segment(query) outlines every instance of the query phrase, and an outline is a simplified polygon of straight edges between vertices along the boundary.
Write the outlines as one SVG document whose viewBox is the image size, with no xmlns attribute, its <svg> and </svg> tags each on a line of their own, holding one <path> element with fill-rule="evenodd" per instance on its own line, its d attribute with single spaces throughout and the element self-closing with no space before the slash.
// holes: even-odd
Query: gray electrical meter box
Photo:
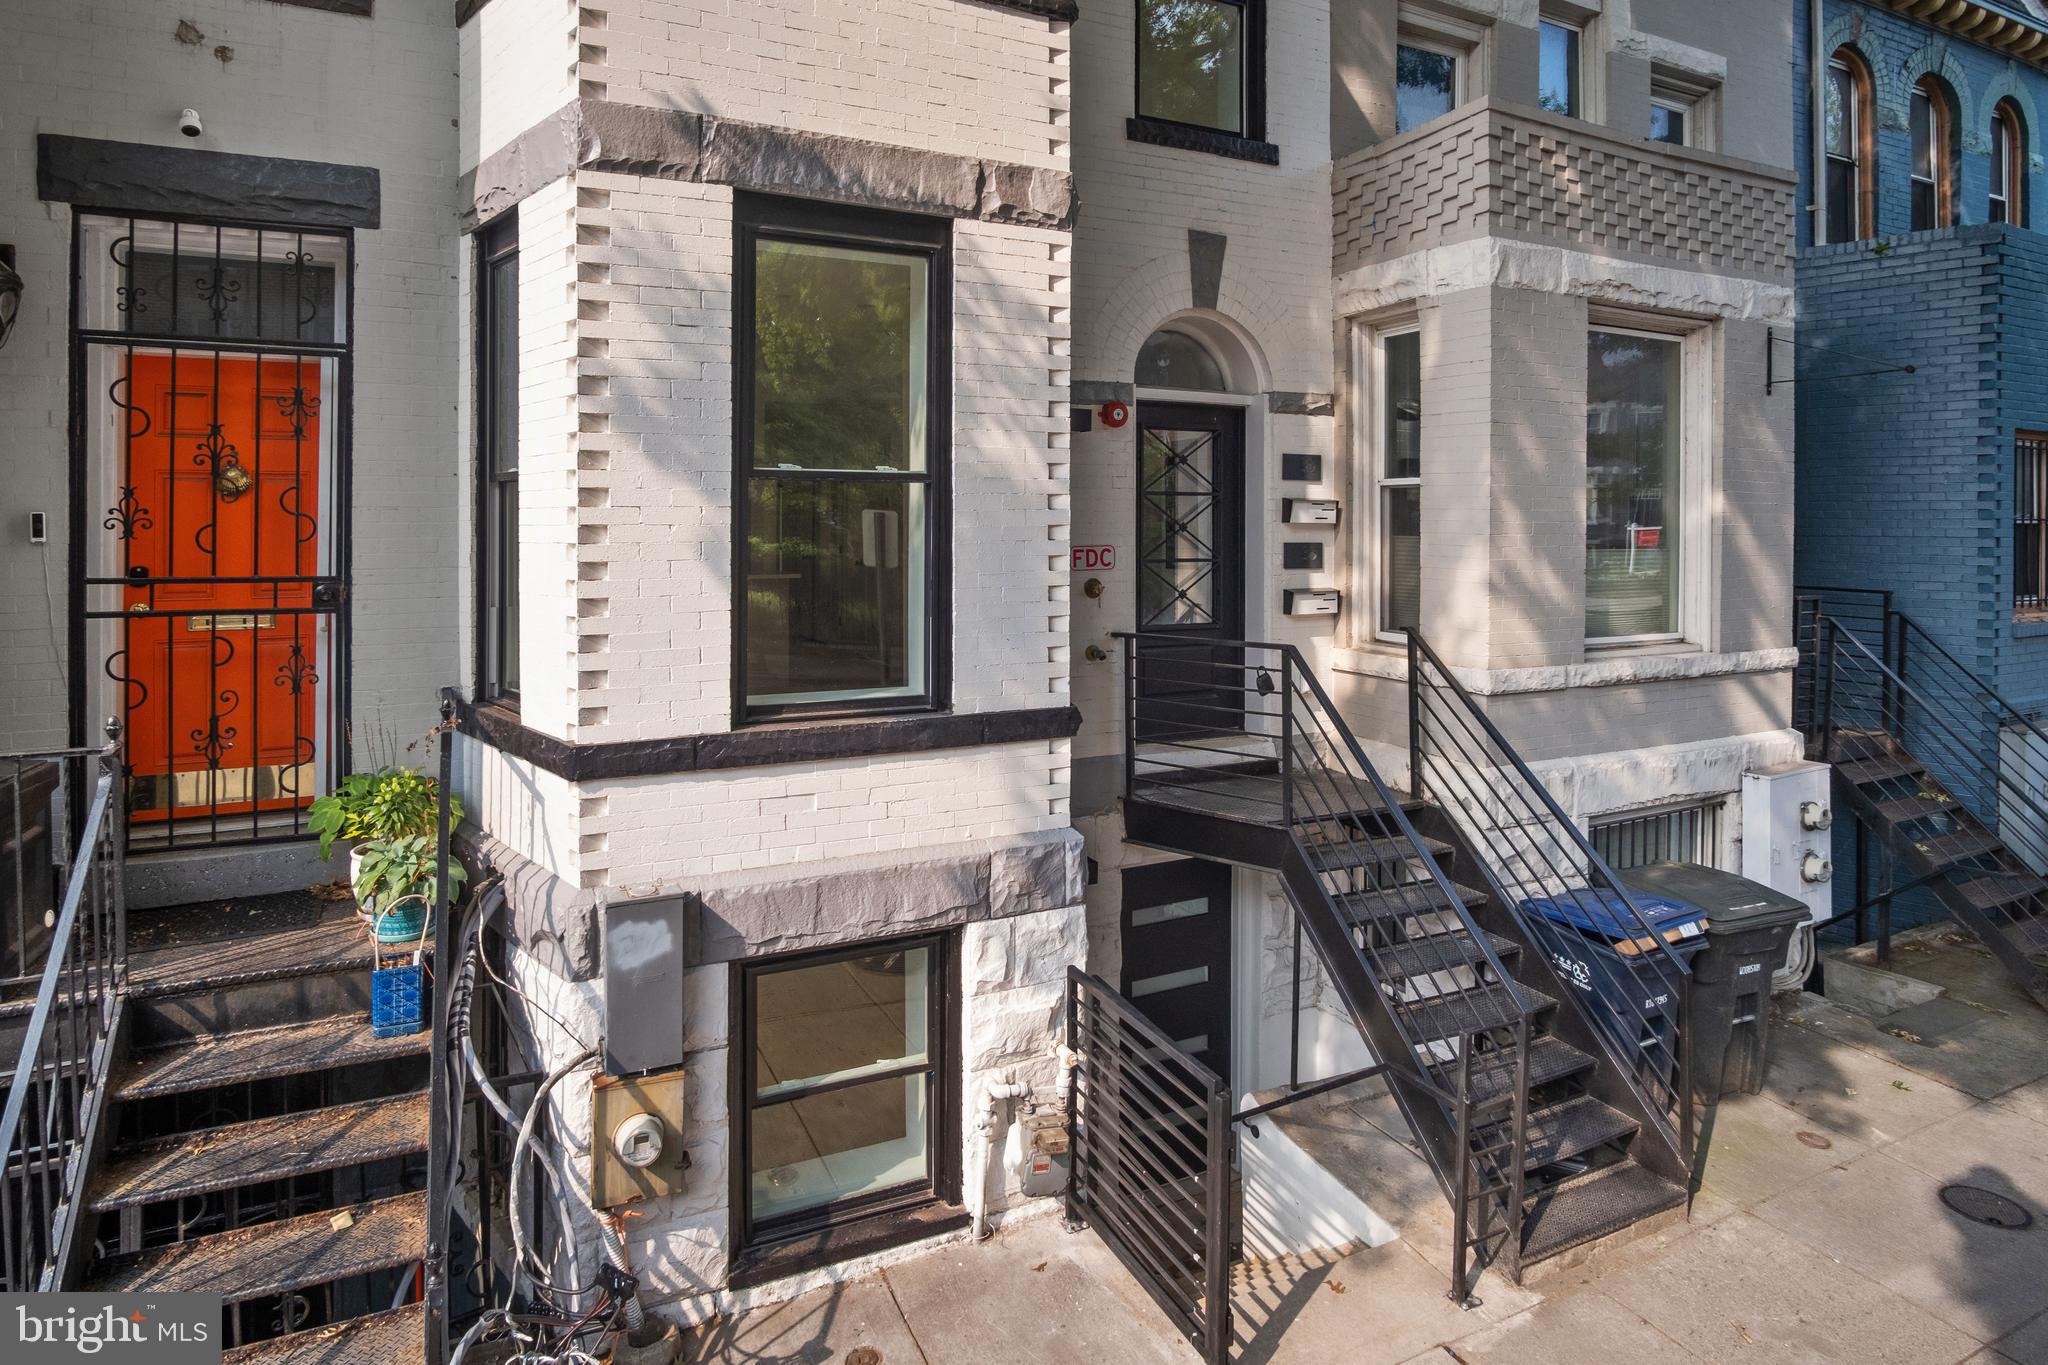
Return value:
<svg viewBox="0 0 2048 1365">
<path fill-rule="evenodd" d="M 603 907 L 603 973 L 606 998 L 606 1017 L 604 1071 L 617 1077 L 680 1067 L 684 1061 L 685 1013 L 684 989 L 687 900 L 682 895 L 608 903 Z"/>
</svg>

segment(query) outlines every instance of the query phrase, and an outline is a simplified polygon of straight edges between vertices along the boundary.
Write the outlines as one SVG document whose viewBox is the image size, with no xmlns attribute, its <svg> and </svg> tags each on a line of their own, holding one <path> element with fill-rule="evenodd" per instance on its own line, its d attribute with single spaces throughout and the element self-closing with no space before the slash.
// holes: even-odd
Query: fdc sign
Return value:
<svg viewBox="0 0 2048 1365">
<path fill-rule="evenodd" d="M 1114 547 L 1107 545 L 1093 546 L 1075 546 L 1072 550 L 1072 569 L 1076 571 L 1106 571 L 1114 568 Z"/>
</svg>

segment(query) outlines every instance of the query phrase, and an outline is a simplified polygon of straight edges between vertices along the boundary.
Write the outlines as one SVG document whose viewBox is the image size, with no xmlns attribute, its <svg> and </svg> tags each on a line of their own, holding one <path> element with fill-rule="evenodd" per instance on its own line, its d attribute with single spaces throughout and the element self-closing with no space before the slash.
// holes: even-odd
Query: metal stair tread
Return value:
<svg viewBox="0 0 2048 1365">
<path fill-rule="evenodd" d="M 1469 933 L 1460 929 L 1446 933 L 1419 936 L 1371 951 L 1370 958 L 1386 977 L 1397 978 L 1448 970 L 1460 966 L 1483 965 L 1484 960 Z M 1521 945 L 1513 940 L 1482 931 L 1487 944 L 1503 963 L 1521 952 Z"/>
<path fill-rule="evenodd" d="M 1582 1095 L 1529 1113 L 1528 1121 L 1526 1170 L 1532 1170 L 1585 1153 L 1607 1143 L 1640 1131 L 1639 1123 L 1590 1095 Z"/>
<path fill-rule="evenodd" d="M 425 1240 L 427 1194 L 419 1192 L 358 1204 L 346 1209 L 354 1221 L 339 1230 L 331 1223 L 340 1210 L 323 1210 L 289 1219 L 217 1233 L 103 1262 L 81 1289 L 101 1293 L 219 1292 L 230 1302 L 239 1302 L 419 1261 Z"/>
<path fill-rule="evenodd" d="M 1863 786 L 1896 778 L 1917 777 L 1925 771 L 1923 766 L 1910 758 L 1896 755 L 1888 755 L 1841 762 L 1836 767 L 1841 777 L 1853 786 Z"/>
<path fill-rule="evenodd" d="M 1595 1058 L 1552 1034 L 1531 1039 L 1528 1051 L 1528 1084 L 1531 1089 L 1558 1081 L 1595 1067 Z M 1510 1054 L 1503 1054 L 1503 1061 L 1481 1067 L 1476 1059 L 1472 1076 L 1472 1097 L 1475 1104 L 1485 1106 L 1512 1097 L 1517 1073 Z"/>
<path fill-rule="evenodd" d="M 103 1211 L 196 1195 L 426 1151 L 430 1100 L 424 1092 L 356 1102 L 183 1133 L 113 1152 L 94 1183 L 92 1208 Z"/>
<path fill-rule="evenodd" d="M 1531 1265 L 1630 1227 L 1653 1215 L 1684 1205 L 1687 1190 L 1630 1160 L 1562 1184 L 1529 1199 L 1524 1212 L 1522 1262 Z"/>
<path fill-rule="evenodd" d="M 2002 851 L 2005 847 L 1999 838 L 1987 831 L 1965 828 L 1953 832 L 1912 841 L 1921 856 L 1936 865 L 1947 866 Z"/>
<path fill-rule="evenodd" d="M 1320 839 L 1308 837 L 1308 831 L 1302 832 L 1303 843 L 1312 863 L 1320 870 L 1346 869 L 1412 861 L 1420 857 L 1423 850 L 1439 860 L 1448 858 L 1453 851 L 1450 845 L 1438 840 L 1420 836 L 1414 841 L 1398 836 L 1369 836 L 1350 831 L 1344 826 L 1346 836 L 1338 839 Z"/>
<path fill-rule="evenodd" d="M 2048 918 L 2030 917 L 2019 921 L 2005 928 L 2006 937 L 2024 954 L 2035 954 L 2048 952 Z"/>
<path fill-rule="evenodd" d="M 313 925 L 209 942 L 195 942 L 133 954 L 131 961 L 132 994 L 144 999 L 193 994 L 225 987 L 354 969 L 368 973 L 372 950 L 361 924 L 352 914 L 341 914 Z"/>
<path fill-rule="evenodd" d="M 1963 804 L 1944 794 L 1938 796 L 1923 792 L 1910 796 L 1879 802 L 1876 807 L 1878 816 L 1893 826 L 1923 820 L 1951 817 L 1964 813 Z"/>
<path fill-rule="evenodd" d="M 2025 901 L 2048 891 L 2048 881 L 2024 872 L 1995 872 L 1979 877 L 1952 881 L 1953 886 L 1971 908 L 1978 910 L 1991 910 Z"/>
<path fill-rule="evenodd" d="M 1433 881 L 1419 881 L 1365 891 L 1332 891 L 1331 895 L 1344 922 L 1351 927 L 1387 920 L 1451 911 L 1453 903 L 1440 885 Z M 1459 900 L 1469 908 L 1486 902 L 1485 892 L 1452 882 Z"/>
<path fill-rule="evenodd" d="M 423 1054 L 432 1046 L 429 1031 L 383 1039 L 375 1038 L 368 1020 L 354 1015 L 195 1038 L 134 1053 L 123 1066 L 114 1084 L 115 1099 L 132 1101 L 299 1073 L 324 1071 L 339 1067 Z"/>
<path fill-rule="evenodd" d="M 1488 983 L 1473 989 L 1426 996 L 1404 1001 L 1391 999 L 1388 1004 L 1401 1019 L 1411 1042 L 1418 1046 L 1468 1034 L 1479 1030 L 1506 1027 L 1521 1018 L 1505 983 Z M 1533 1015 L 1543 1011 L 1556 1003 L 1549 997 L 1516 982 Z"/>
<path fill-rule="evenodd" d="M 413 1304 L 233 1349 L 222 1356 L 222 1365 L 409 1365 L 424 1360 L 425 1322 L 423 1305 Z"/>
</svg>

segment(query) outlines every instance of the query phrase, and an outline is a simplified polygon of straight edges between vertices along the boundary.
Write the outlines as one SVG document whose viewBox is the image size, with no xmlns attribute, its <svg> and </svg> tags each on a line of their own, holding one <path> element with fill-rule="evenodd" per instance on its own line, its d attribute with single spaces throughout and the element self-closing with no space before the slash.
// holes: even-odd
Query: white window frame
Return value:
<svg viewBox="0 0 2048 1365">
<path fill-rule="evenodd" d="M 1859 73 L 1851 63 L 1837 54 L 1828 60 L 1828 85 L 1832 90 L 1837 73 L 1846 78 L 1847 98 L 1844 107 L 1844 122 L 1850 153 L 1848 157 L 1837 157 L 1825 144 L 1821 149 L 1821 170 L 1824 192 L 1831 162 L 1842 161 L 1850 167 L 1850 191 L 1852 203 L 1849 212 L 1851 235 L 1839 241 L 1861 240 L 1865 230 L 1874 231 L 1874 225 L 1864 222 L 1864 181 L 1873 172 L 1864 155 L 1864 101 Z M 1827 214 L 1821 213 L 1815 236 L 1821 245 L 1836 244 L 1836 239 L 1829 238 Z"/>
<path fill-rule="evenodd" d="M 1592 65 L 1589 61 L 1590 33 L 1587 23 L 1544 11 L 1539 16 L 1537 28 L 1538 50 L 1536 104 L 1541 109 L 1542 72 L 1541 57 L 1542 30 L 1544 26 L 1554 26 L 1576 34 L 1577 94 L 1578 108 L 1569 112 L 1543 110 L 1555 116 L 1591 121 L 1593 117 L 1593 91 L 1589 75 Z"/>
<path fill-rule="evenodd" d="M 1452 40 L 1431 36 L 1412 36 L 1404 29 L 1397 39 L 1397 49 L 1405 47 L 1449 57 L 1453 61 L 1452 77 L 1451 106 L 1445 113 L 1415 127 L 1424 127 L 1454 113 L 1469 100 L 1468 73 L 1472 63 L 1472 48 Z M 1399 128 L 1399 84 L 1394 88 L 1395 126 L 1396 136 L 1415 130 Z"/>
<path fill-rule="evenodd" d="M 1680 144 L 1658 143 L 1663 146 L 1679 146 L 1700 150 L 1714 150 L 1718 141 L 1717 131 L 1719 83 L 1713 80 L 1663 66 L 1653 68 L 1651 83 L 1650 104 L 1680 113 L 1684 118 L 1684 136 Z"/>
<path fill-rule="evenodd" d="M 1406 645 L 1407 634 L 1387 624 L 1386 594 L 1388 587 L 1384 556 L 1388 533 L 1387 492 L 1399 488 L 1423 489 L 1424 477 L 1394 478 L 1386 477 L 1386 344 L 1396 337 L 1422 334 L 1420 319 L 1412 315 L 1383 322 L 1364 333 L 1369 389 L 1365 410 L 1365 445 L 1373 490 L 1370 514 L 1370 544 L 1365 557 L 1370 588 L 1372 639 L 1382 643 Z"/>
<path fill-rule="evenodd" d="M 1711 323 L 1697 319 L 1596 308 L 1589 311 L 1588 330 L 1680 343 L 1680 440 L 1678 586 L 1676 596 L 1677 630 L 1640 635 L 1585 638 L 1585 652 L 1605 656 L 1637 650 L 1656 652 L 1678 645 L 1711 650 L 1717 630 L 1715 585 L 1718 578 L 1717 487 L 1713 345 L 1715 330 Z M 1588 451 L 1582 439 L 1579 466 L 1583 488 Z"/>
<path fill-rule="evenodd" d="M 1990 193 L 1987 197 L 1987 222 L 2015 225 L 2013 211 L 2015 185 L 2024 173 L 2021 150 L 2022 140 L 2013 116 L 2008 113 L 2005 101 L 2001 101 L 1992 108 L 1990 119 L 1991 154 L 2003 171 L 2003 193 Z M 1999 209 L 1996 217 L 1991 216 L 1992 205 Z"/>
<path fill-rule="evenodd" d="M 1437 52 L 1455 58 L 1452 113 L 1486 91 L 1487 42 L 1490 26 L 1402 3 L 1398 11 L 1396 45 Z"/>
<path fill-rule="evenodd" d="M 1662 109 L 1678 115 L 1682 121 L 1682 134 L 1678 142 L 1672 143 L 1657 139 L 1651 139 L 1667 146 L 1692 147 L 1696 136 L 1696 107 L 1695 102 L 1653 93 L 1650 102 L 1652 109 Z"/>
</svg>

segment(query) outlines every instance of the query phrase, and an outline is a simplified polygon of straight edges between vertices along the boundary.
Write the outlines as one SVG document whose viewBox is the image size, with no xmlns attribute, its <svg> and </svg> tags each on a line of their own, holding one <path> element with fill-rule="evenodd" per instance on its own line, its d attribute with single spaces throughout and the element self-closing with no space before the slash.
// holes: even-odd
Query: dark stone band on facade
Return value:
<svg viewBox="0 0 2048 1365">
<path fill-rule="evenodd" d="M 1202 152 L 1261 164 L 1278 165 L 1280 148 L 1275 144 L 1222 132 L 1133 116 L 1127 120 L 1127 135 L 1129 140 L 1184 150 Z"/>
<path fill-rule="evenodd" d="M 374 0 L 271 0 L 275 3 L 359 17 L 372 17 Z"/>
<path fill-rule="evenodd" d="M 579 99 L 564 106 L 464 173 L 460 199 L 465 230 L 486 223 L 544 187 L 580 169 L 799 196 L 888 209 L 1063 230 L 1073 226 L 1074 202 L 1070 172 L 933 152 L 847 137 L 783 129 L 710 115 Z"/>
<path fill-rule="evenodd" d="M 1333 394 L 1313 392 L 1270 391 L 1268 395 L 1269 412 L 1278 415 L 1335 416 L 1335 400 Z"/>
<path fill-rule="evenodd" d="M 572 743 L 525 727 L 514 712 L 495 705 L 464 705 L 460 723 L 462 732 L 513 758 L 528 761 L 554 775 L 571 781 L 627 778 L 934 751 L 975 746 L 1071 738 L 1080 728 L 1080 712 L 1071 706 L 977 713 L 951 713 L 763 726 L 730 732 L 639 741 Z"/>
<path fill-rule="evenodd" d="M 40 134 L 37 139 L 37 188 L 40 199 L 119 213 L 219 217 L 311 227 L 378 228 L 381 216 L 381 181 L 377 168 L 228 153 L 218 151 Z"/>
<path fill-rule="evenodd" d="M 977 3 L 1039 16 L 1056 21 L 1072 23 L 1078 20 L 1080 11 L 1078 0 L 968 0 L 969 3 Z"/>
</svg>

